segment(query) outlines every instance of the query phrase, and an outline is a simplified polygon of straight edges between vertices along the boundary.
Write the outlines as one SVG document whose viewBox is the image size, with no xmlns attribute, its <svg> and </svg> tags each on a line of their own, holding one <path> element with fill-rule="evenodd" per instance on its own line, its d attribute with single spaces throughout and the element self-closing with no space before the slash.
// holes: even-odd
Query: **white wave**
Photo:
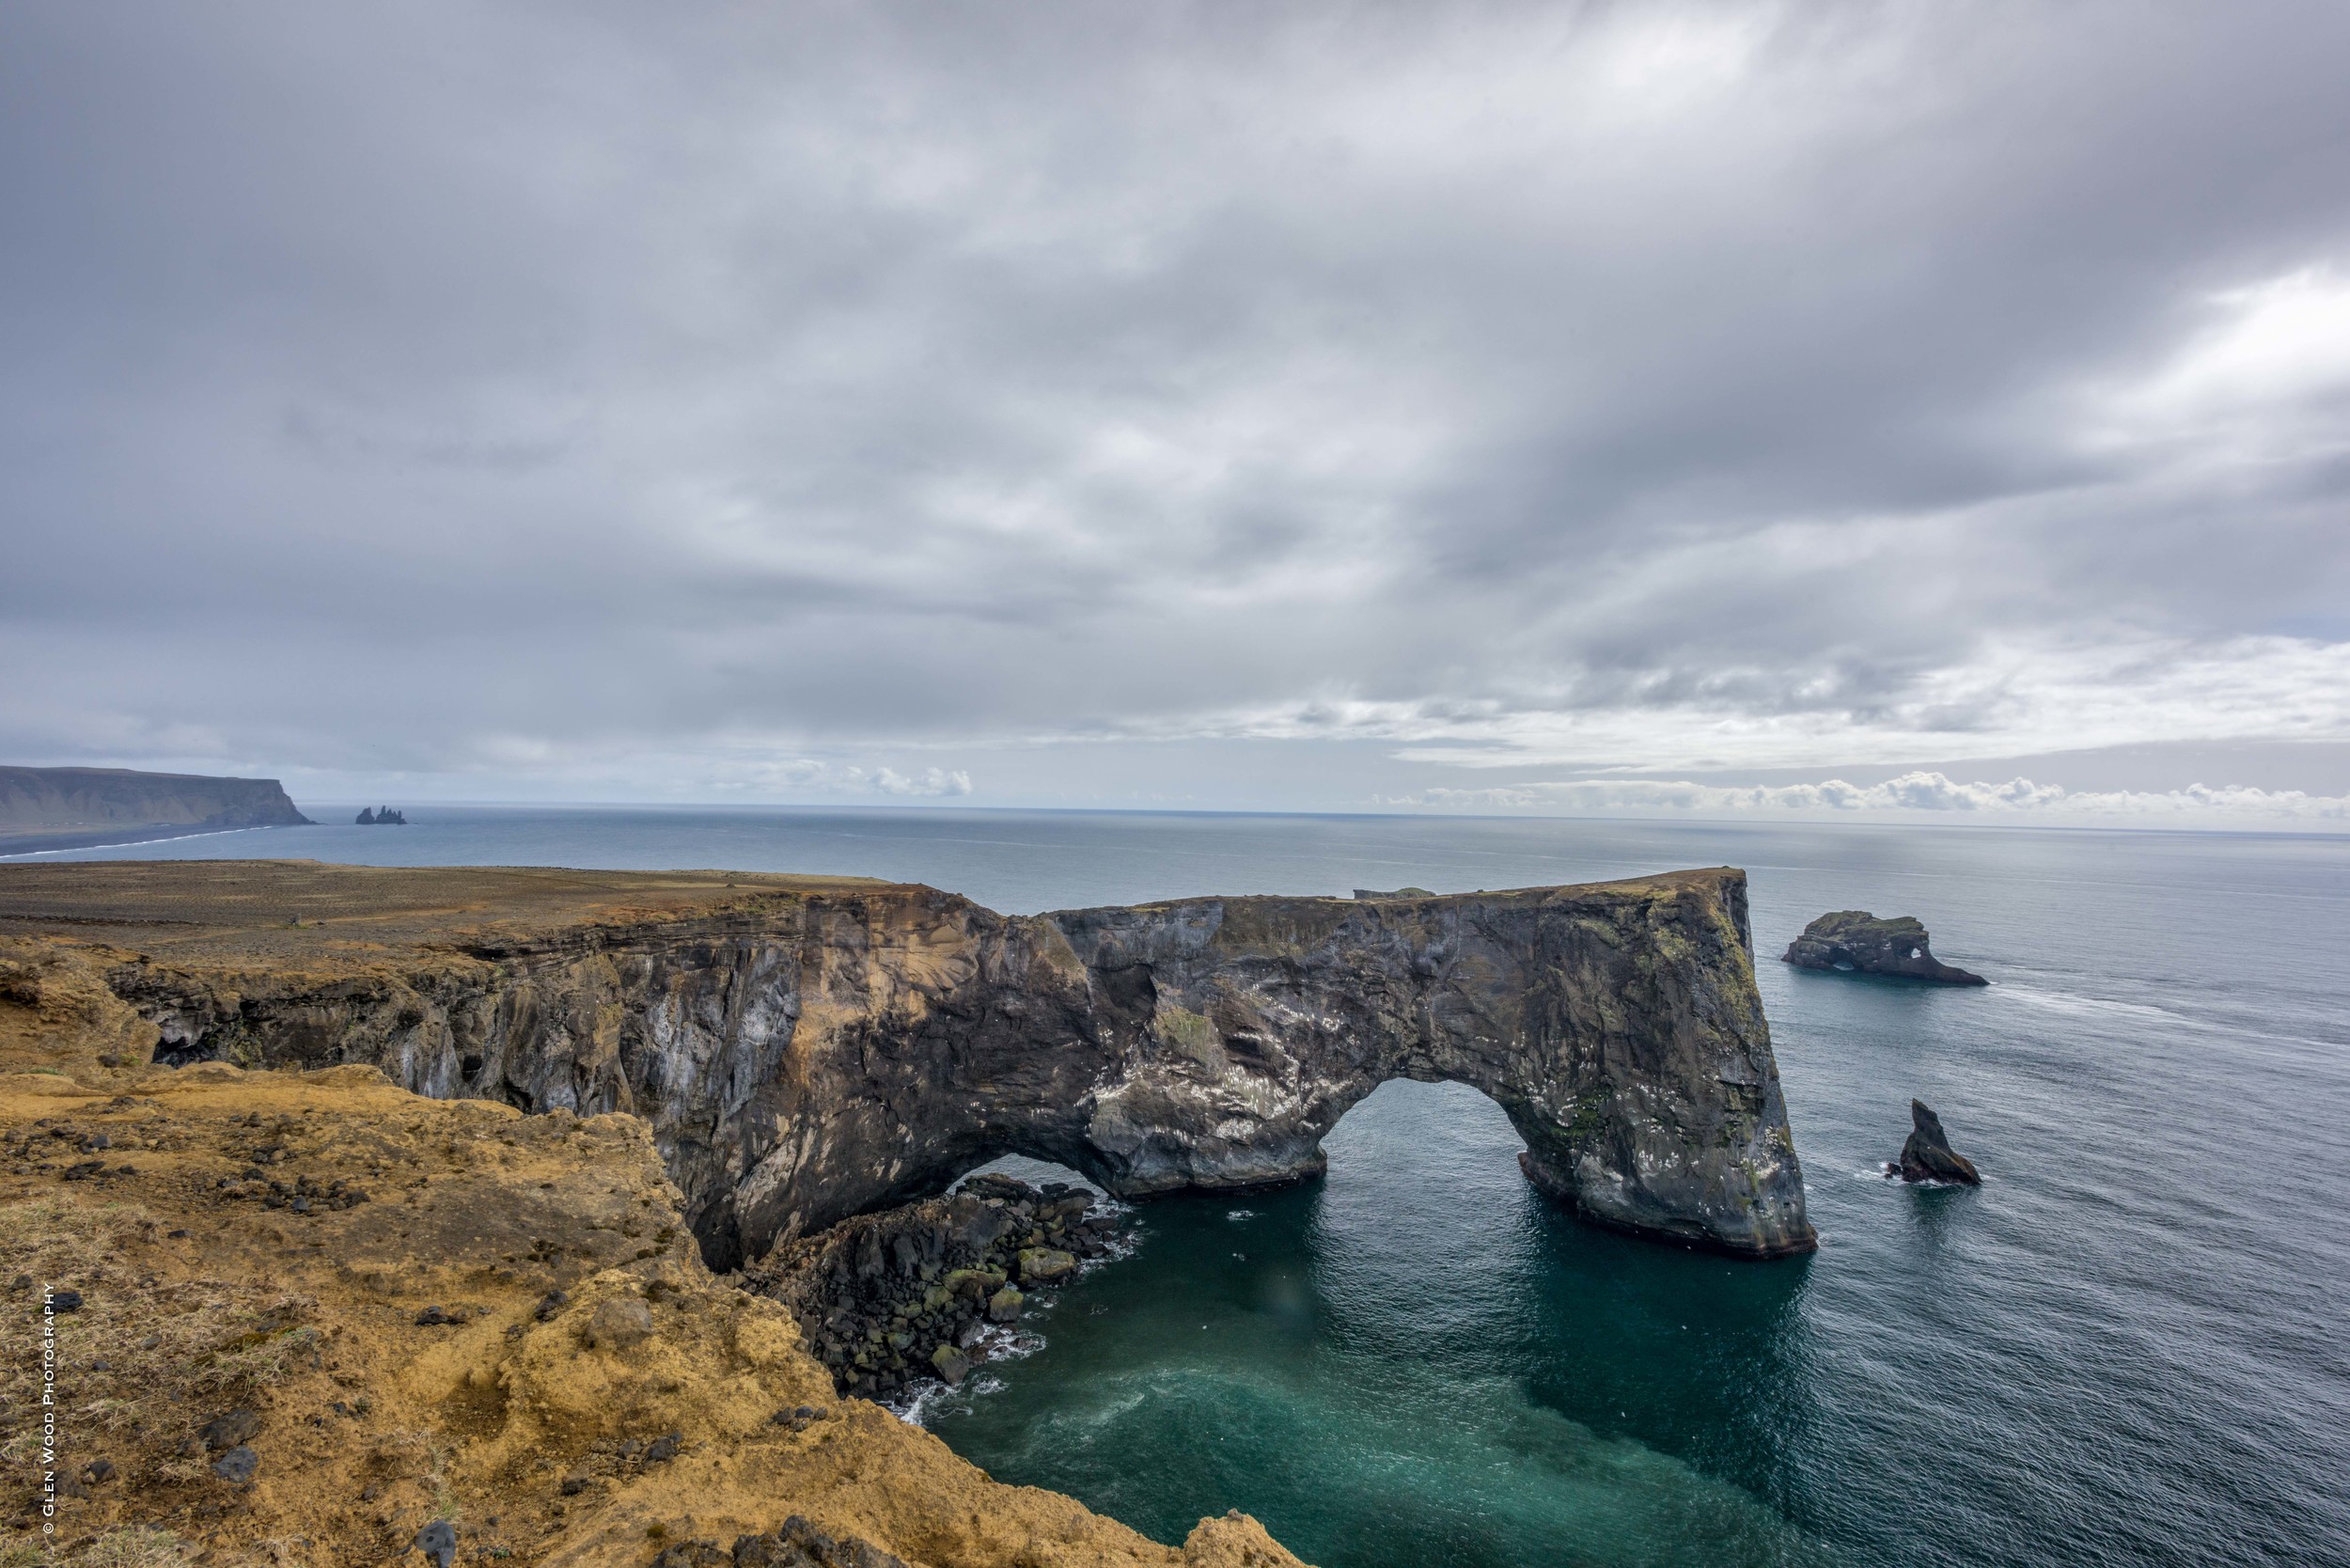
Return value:
<svg viewBox="0 0 2350 1568">
<path fill-rule="evenodd" d="M 2101 1016 L 2155 1020 L 2175 1024 L 2200 1024 L 2201 1020 L 2157 1005 L 2048 990 L 2007 980 L 1994 994 L 2048 1011 L 2075 1016 Z"/>
<path fill-rule="evenodd" d="M 237 829 L 222 829 L 193 833 L 168 834 L 150 839 L 141 839 L 51 849 L 0 854 L 0 859 L 27 858 L 81 852 L 86 850 L 121 848 L 202 838 L 264 831 L 261 826 Z"/>
</svg>

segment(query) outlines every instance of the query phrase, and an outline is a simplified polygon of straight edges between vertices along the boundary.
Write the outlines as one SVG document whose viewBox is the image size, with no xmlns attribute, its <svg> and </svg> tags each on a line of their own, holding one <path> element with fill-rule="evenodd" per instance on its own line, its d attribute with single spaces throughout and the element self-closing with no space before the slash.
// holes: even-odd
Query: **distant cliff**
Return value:
<svg viewBox="0 0 2350 1568">
<path fill-rule="evenodd" d="M 0 835 L 81 835 L 150 827 L 236 828 L 308 823 L 275 779 L 226 777 L 78 767 L 45 768 L 0 766 Z"/>
</svg>

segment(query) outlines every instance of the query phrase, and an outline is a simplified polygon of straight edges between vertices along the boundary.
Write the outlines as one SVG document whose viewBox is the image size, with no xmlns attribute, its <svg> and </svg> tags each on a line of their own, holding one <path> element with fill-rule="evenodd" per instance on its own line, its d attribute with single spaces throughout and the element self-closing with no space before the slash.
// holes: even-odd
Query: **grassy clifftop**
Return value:
<svg viewBox="0 0 2350 1568">
<path fill-rule="evenodd" d="M 784 1309 L 713 1276 L 698 1261 L 645 1123 L 631 1116 L 524 1116 L 504 1105 L 417 1098 L 359 1066 L 306 1074 L 248 1073 L 216 1062 L 173 1071 L 129 1061 L 144 1026 L 68 946 L 52 952 L 37 985 L 0 989 L 0 1232 L 8 1235 L 10 1341 L 36 1344 L 44 1287 L 78 1293 L 79 1306 L 57 1315 L 55 1403 L 44 1406 L 38 1354 L 13 1355 L 0 1370 L 0 1563 L 306 1565 L 394 1561 L 436 1519 L 454 1527 L 457 1561 L 587 1565 L 717 1560 L 740 1535 L 772 1532 L 797 1514 L 823 1534 L 914 1567 L 1295 1568 L 1295 1560 L 1245 1517 L 1205 1520 L 1181 1548 L 1156 1544 L 1056 1494 L 998 1484 L 930 1435 L 862 1400 L 839 1399 Z M 56 1417 L 55 1460 L 43 1460 L 44 1410 Z"/>
</svg>

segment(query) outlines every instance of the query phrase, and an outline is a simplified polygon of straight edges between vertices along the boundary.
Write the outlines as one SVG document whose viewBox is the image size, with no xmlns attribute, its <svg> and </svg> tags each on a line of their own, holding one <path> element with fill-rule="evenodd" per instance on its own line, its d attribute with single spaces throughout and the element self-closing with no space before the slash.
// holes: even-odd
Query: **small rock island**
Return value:
<svg viewBox="0 0 2350 1568">
<path fill-rule="evenodd" d="M 1866 911 L 1837 911 L 1814 919 L 1782 955 L 1782 961 L 1801 968 L 1889 976 L 1953 985 L 1984 986 L 1987 979 L 1936 960 L 1931 952 L 1928 932 L 1914 916 L 1881 919 Z"/>
<path fill-rule="evenodd" d="M 1902 1151 L 1898 1164 L 1888 1168 L 1888 1174 L 1898 1173 L 1904 1182 L 1938 1181 L 1981 1186 L 1982 1178 L 1974 1164 L 1952 1150 L 1937 1115 L 1921 1101 L 1912 1100 L 1913 1129 Z"/>
<path fill-rule="evenodd" d="M 354 821 L 357 825 L 406 825 L 405 814 L 387 807 L 377 808 L 363 808 Z"/>
</svg>

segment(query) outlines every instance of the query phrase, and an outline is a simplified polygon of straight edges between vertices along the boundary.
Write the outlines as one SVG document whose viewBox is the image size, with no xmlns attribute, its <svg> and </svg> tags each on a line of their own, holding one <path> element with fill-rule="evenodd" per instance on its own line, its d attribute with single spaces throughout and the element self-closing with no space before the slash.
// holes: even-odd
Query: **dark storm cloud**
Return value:
<svg viewBox="0 0 2350 1568">
<path fill-rule="evenodd" d="M 621 788 L 791 787 L 1058 740 L 1383 742 L 1424 761 L 1702 767 L 1887 762 L 2158 741 L 2350 736 L 2343 398 L 2350 389 L 2350 14 L 2330 7 L 584 7 L 229 5 L 0 11 L 0 460 L 7 463 L 0 749 L 27 759 L 193 761 L 519 779 L 590 773 Z"/>
</svg>

